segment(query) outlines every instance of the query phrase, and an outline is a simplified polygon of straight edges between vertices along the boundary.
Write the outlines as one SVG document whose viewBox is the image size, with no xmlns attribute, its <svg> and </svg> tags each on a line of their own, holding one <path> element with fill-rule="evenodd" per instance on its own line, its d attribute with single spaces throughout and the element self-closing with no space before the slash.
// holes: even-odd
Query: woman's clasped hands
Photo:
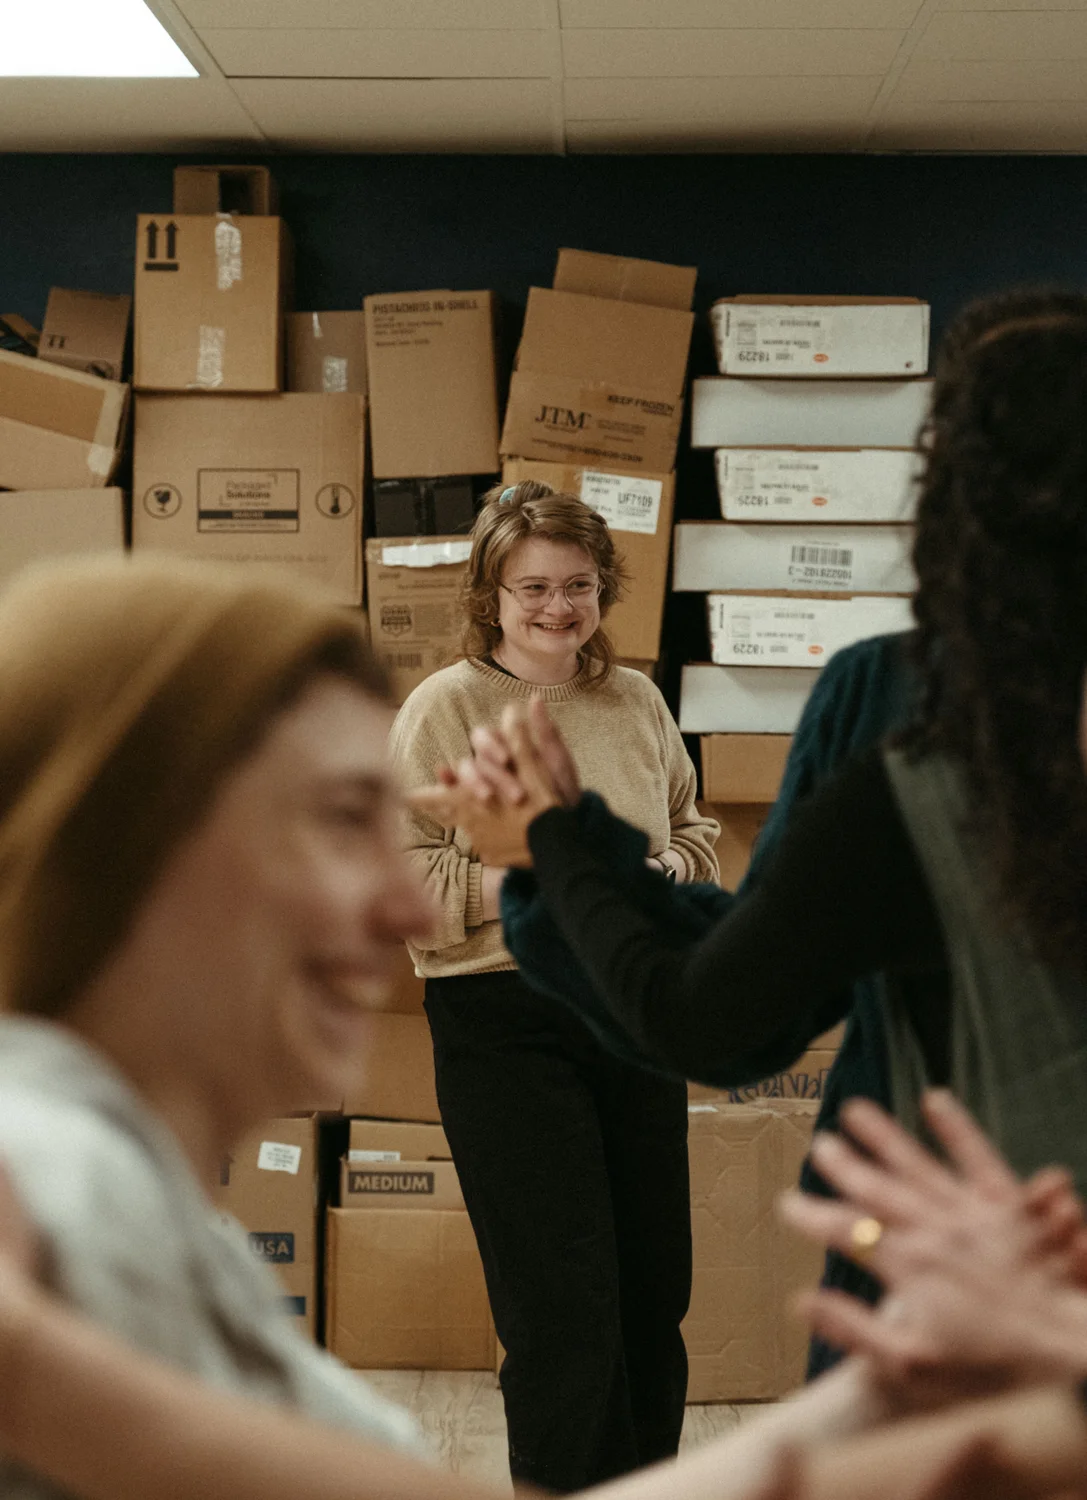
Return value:
<svg viewBox="0 0 1087 1500">
<path fill-rule="evenodd" d="M 438 770 L 439 784 L 409 793 L 411 804 L 446 827 L 462 828 L 485 865 L 528 868 L 532 862 L 527 836 L 529 826 L 543 811 L 576 804 L 581 792 L 577 770 L 542 701 L 533 699 L 528 705 L 510 705 L 503 714 L 498 728 L 478 727 L 471 734 L 472 755 Z"/>
</svg>

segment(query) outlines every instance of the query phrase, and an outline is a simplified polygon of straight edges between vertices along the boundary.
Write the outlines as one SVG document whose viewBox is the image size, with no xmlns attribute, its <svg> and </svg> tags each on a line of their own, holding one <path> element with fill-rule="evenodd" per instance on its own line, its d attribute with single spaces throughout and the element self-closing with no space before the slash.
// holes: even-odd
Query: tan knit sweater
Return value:
<svg viewBox="0 0 1087 1500">
<path fill-rule="evenodd" d="M 606 685 L 587 691 L 585 673 L 560 686 L 537 687 L 476 661 L 461 661 L 424 680 L 410 695 L 397 716 L 389 743 L 403 783 L 409 789 L 433 783 L 439 764 L 452 764 L 470 753 L 469 732 L 480 724 L 495 724 L 510 701 L 542 697 L 572 753 L 585 788 L 600 793 L 613 811 L 648 834 L 653 856 L 671 847 L 683 857 L 688 879 L 716 881 L 720 876 L 713 851 L 720 827 L 695 811 L 696 773 L 658 688 L 641 672 L 617 667 Z M 431 948 L 410 948 L 419 974 L 430 977 L 475 973 L 517 967 L 503 944 L 500 921 L 482 922 L 481 865 L 462 830 L 449 831 L 419 813 L 407 813 L 407 846 L 440 907 L 440 916 Z"/>
</svg>

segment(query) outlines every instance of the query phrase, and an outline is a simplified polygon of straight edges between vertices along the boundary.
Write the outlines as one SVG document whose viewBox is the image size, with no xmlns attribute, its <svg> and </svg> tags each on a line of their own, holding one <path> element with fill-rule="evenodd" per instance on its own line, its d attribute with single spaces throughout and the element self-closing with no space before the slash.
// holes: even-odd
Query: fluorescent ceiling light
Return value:
<svg viewBox="0 0 1087 1500">
<path fill-rule="evenodd" d="M 198 72 L 143 0 L 0 0 L 0 77 L 199 77 Z"/>
</svg>

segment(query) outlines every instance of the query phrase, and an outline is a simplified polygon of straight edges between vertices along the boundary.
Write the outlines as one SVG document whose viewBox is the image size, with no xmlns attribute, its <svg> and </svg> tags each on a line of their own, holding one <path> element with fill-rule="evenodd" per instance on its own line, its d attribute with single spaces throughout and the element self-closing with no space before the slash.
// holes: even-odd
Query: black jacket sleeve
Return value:
<svg viewBox="0 0 1087 1500">
<path fill-rule="evenodd" d="M 878 749 L 851 761 L 799 807 L 757 884 L 701 940 L 678 944 L 624 895 L 606 865 L 580 835 L 575 817 L 565 809 L 550 810 L 532 822 L 529 838 L 540 894 L 604 1001 L 640 1047 L 662 1065 L 695 1079 L 710 1076 L 719 1084 L 751 1077 L 752 1059 L 803 1044 L 812 1013 L 825 1014 L 828 999 L 864 975 L 882 971 L 930 970 L 944 966 L 943 937 L 921 867 L 901 818 Z"/>
</svg>

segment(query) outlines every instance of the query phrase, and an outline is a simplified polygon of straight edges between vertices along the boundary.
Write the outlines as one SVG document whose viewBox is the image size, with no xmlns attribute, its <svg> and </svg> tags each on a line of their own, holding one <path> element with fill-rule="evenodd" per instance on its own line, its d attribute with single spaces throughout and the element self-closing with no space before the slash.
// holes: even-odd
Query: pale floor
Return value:
<svg viewBox="0 0 1087 1500">
<path fill-rule="evenodd" d="M 391 1400 L 412 1410 L 443 1466 L 461 1474 L 500 1485 L 509 1485 L 504 1412 L 496 1378 L 488 1372 L 375 1371 L 363 1372 L 368 1382 Z M 758 1404 L 688 1406 L 682 1437 L 683 1448 L 695 1446 L 739 1425 L 747 1414 L 759 1411 Z"/>
</svg>

